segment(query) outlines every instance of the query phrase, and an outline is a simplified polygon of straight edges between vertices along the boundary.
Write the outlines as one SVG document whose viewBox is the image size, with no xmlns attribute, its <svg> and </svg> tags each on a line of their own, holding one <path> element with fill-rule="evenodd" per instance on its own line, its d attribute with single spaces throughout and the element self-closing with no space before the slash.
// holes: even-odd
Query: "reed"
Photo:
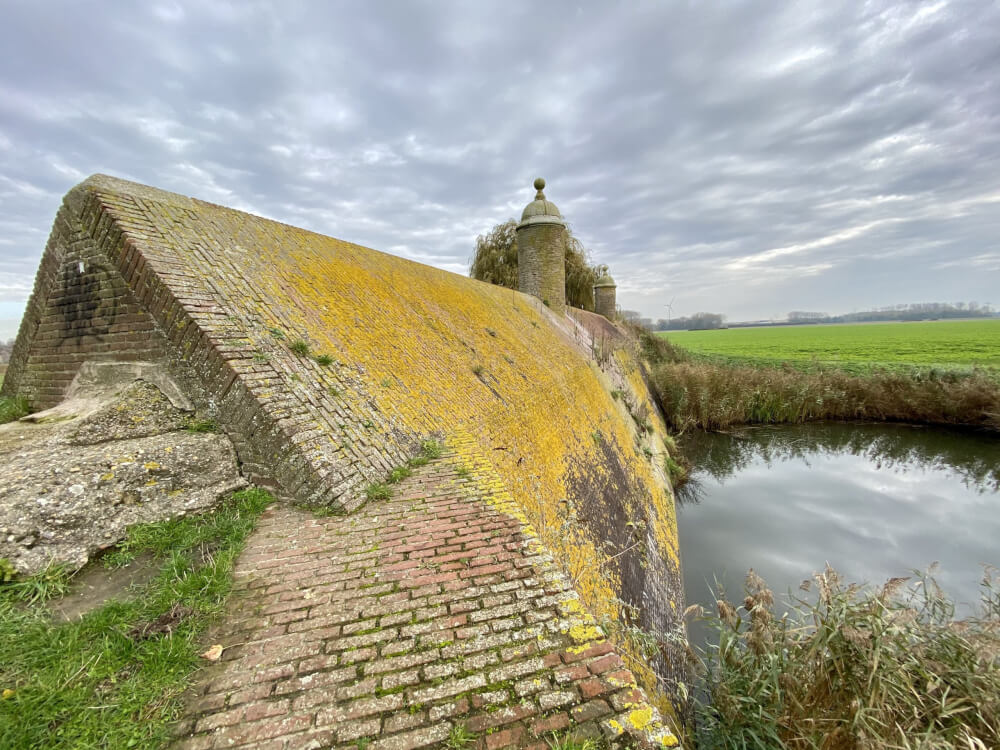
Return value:
<svg viewBox="0 0 1000 750">
<path fill-rule="evenodd" d="M 845 584 L 830 567 L 816 577 L 816 601 L 794 600 L 791 613 L 775 617 L 773 594 L 753 571 L 748 574 L 743 604 L 730 603 L 722 594 L 717 603 L 718 612 L 706 618 L 717 639 L 704 658 L 694 657 L 706 679 L 706 689 L 693 697 L 691 734 L 698 748 L 780 748 L 837 750 L 935 748 L 968 748 L 972 750 L 1000 747 L 1000 600 L 988 570 L 984 577 L 983 614 L 955 623 L 953 606 L 927 574 L 906 588 L 909 579 L 893 578 L 877 592 Z"/>
<path fill-rule="evenodd" d="M 676 361 L 665 357 L 652 366 L 652 382 L 667 420 L 676 431 L 694 427 L 705 429 L 723 429 L 736 424 L 759 423 L 791 423 L 826 419 L 892 421 L 964 426 L 1000 430 L 1000 385 L 986 373 L 975 371 L 966 373 L 929 371 L 876 371 L 861 375 L 834 369 L 822 369 L 806 372 L 789 367 L 761 367 L 693 361 Z"/>
</svg>

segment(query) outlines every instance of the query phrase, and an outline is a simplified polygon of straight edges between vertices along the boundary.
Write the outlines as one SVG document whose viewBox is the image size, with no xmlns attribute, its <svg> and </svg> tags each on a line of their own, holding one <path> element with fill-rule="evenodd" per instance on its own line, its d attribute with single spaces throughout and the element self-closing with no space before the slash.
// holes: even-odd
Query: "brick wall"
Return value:
<svg viewBox="0 0 1000 750">
<path fill-rule="evenodd" d="M 57 216 L 20 329 L 3 387 L 5 395 L 16 392 L 27 397 L 32 410 L 44 409 L 59 403 L 83 361 L 163 361 L 167 355 L 166 339 L 95 241 L 95 216 L 80 191 L 68 195 Z"/>
</svg>

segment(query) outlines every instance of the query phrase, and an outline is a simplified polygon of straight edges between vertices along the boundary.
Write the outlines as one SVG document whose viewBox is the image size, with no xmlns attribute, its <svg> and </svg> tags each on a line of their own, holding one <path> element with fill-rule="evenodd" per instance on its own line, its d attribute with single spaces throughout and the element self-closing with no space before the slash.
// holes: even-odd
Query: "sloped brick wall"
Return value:
<svg viewBox="0 0 1000 750">
<path fill-rule="evenodd" d="M 23 319 L 3 388 L 5 395 L 16 392 L 28 398 L 32 411 L 44 409 L 59 403 L 83 361 L 153 361 L 166 359 L 167 353 L 166 340 L 151 317 L 143 308 L 95 240 L 94 223 L 97 217 L 79 192 L 68 195 L 58 214 L 36 278 L 34 291 Z"/>
<path fill-rule="evenodd" d="M 506 511 L 532 525 L 596 614 L 617 617 L 622 603 L 639 604 L 644 593 L 622 587 L 630 554 L 655 561 L 667 615 L 651 624 L 660 628 L 675 623 L 682 605 L 672 496 L 662 477 L 662 443 L 644 456 L 635 427 L 601 372 L 617 359 L 594 360 L 585 328 L 531 297 L 234 210 L 98 175 L 74 189 L 65 202 L 72 210 L 56 224 L 19 340 L 7 392 L 46 388 L 45 397 L 55 399 L 81 358 L 164 358 L 192 384 L 192 401 L 214 411 L 238 451 L 244 472 L 297 500 L 349 512 L 365 501 L 365 489 L 415 453 L 419 440 L 435 434 L 507 497 Z M 102 314 L 100 291 L 87 293 L 87 320 L 129 324 L 100 335 L 122 339 L 81 337 L 65 369 L 57 369 L 49 344 L 37 334 L 75 282 L 71 275 L 74 248 L 88 248 L 90 266 L 106 270 L 106 280 L 87 288 L 112 290 L 114 315 Z M 641 527 L 647 531 L 641 540 L 622 531 Z M 646 393 L 640 376 L 633 387 Z"/>
</svg>

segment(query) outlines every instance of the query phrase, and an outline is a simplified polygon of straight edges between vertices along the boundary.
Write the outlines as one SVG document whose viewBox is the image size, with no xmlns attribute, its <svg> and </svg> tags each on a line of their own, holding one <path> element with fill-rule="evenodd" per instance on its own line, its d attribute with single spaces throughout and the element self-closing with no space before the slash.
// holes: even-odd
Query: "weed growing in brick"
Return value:
<svg viewBox="0 0 1000 750">
<path fill-rule="evenodd" d="M 395 468 L 390 472 L 385 482 L 370 484 L 364 492 L 368 501 L 387 500 L 392 497 L 392 485 L 397 483 L 410 476 L 414 468 L 428 464 L 431 460 L 440 458 L 443 451 L 442 446 L 435 440 L 426 440 L 421 443 L 421 449 L 418 455 L 408 460 L 406 464 Z M 374 426 L 371 422 L 366 422 L 365 427 Z"/>
<path fill-rule="evenodd" d="M 132 527 L 125 541 L 104 559 L 111 565 L 124 564 L 141 553 L 153 554 L 161 572 L 129 601 L 113 601 L 73 622 L 55 623 L 42 600 L 65 588 L 66 573 L 50 572 L 0 587 L 0 684 L 10 692 L 0 703 L 0 748 L 159 747 L 169 740 L 169 725 L 181 708 L 180 697 L 199 663 L 200 637 L 208 622 L 221 608 L 230 588 L 233 563 L 259 516 L 272 499 L 264 490 L 249 490 L 233 494 L 212 514 Z M 170 613 L 181 613 L 171 633 L 150 635 L 143 627 Z"/>
<path fill-rule="evenodd" d="M 280 329 L 274 327 L 270 327 L 266 330 L 275 338 L 281 340 L 285 338 L 284 332 Z"/>
<path fill-rule="evenodd" d="M 471 471 L 468 467 L 464 465 L 460 465 L 455 468 L 455 473 L 457 477 L 463 478 L 467 478 L 471 475 Z"/>
<path fill-rule="evenodd" d="M 388 500 L 392 495 L 391 487 L 386 483 L 374 483 L 367 486 L 365 492 L 366 497 L 369 501 Z"/>
<path fill-rule="evenodd" d="M 310 355 L 310 345 L 304 340 L 298 339 L 289 344 L 289 349 L 296 354 L 305 357 Z"/>
<path fill-rule="evenodd" d="M 443 447 L 439 441 L 431 439 L 429 440 L 422 441 L 420 451 L 421 449 L 421 455 L 431 460 L 440 458 L 443 452 Z"/>
<path fill-rule="evenodd" d="M 568 733 L 563 735 L 559 735 L 553 734 L 551 738 L 547 740 L 550 750 L 597 750 L 598 746 L 592 739 L 586 738 L 578 738 Z"/>
<path fill-rule="evenodd" d="M 253 355 L 253 362 L 260 364 L 267 363 L 271 357 L 270 353 L 261 351 L 255 351 Z"/>
<path fill-rule="evenodd" d="M 218 432 L 218 425 L 215 419 L 208 418 L 204 419 L 190 418 L 185 426 L 185 430 L 189 432 L 199 433 Z"/>
<path fill-rule="evenodd" d="M 447 740 L 445 740 L 445 746 L 451 750 L 459 750 L 463 748 L 469 747 L 475 743 L 476 739 L 476 735 L 469 731 L 464 724 L 456 724 L 450 731 Z"/>
<path fill-rule="evenodd" d="M 318 364 L 322 366 L 329 366 L 333 364 L 334 360 L 332 356 L 324 353 L 314 356 L 314 361 Z"/>
<path fill-rule="evenodd" d="M 484 370 L 484 366 L 480 363 L 474 363 L 471 367 L 472 372 L 477 376 L 481 376 Z"/>
<path fill-rule="evenodd" d="M 412 470 L 410 466 L 406 465 L 394 468 L 390 473 L 386 481 L 391 484 L 395 484 L 412 475 Z"/>
<path fill-rule="evenodd" d="M 20 396 L 12 397 L 0 397 L 0 424 L 2 424 L 17 420 L 29 413 L 27 399 Z"/>
</svg>

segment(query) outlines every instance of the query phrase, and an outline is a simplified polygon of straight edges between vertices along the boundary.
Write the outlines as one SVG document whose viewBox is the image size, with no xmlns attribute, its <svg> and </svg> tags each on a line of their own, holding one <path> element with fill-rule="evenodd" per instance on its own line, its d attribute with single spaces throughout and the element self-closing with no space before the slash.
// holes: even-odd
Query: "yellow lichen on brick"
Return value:
<svg viewBox="0 0 1000 750">
<path fill-rule="evenodd" d="M 641 731 L 647 728 L 653 719 L 653 711 L 651 706 L 645 706 L 644 707 L 632 710 L 628 716 L 628 720 L 631 726 L 636 729 Z"/>
<path fill-rule="evenodd" d="M 578 643 L 596 640 L 602 638 L 604 634 L 600 628 L 592 625 L 576 624 L 571 627 L 568 632 L 572 640 Z"/>
</svg>

